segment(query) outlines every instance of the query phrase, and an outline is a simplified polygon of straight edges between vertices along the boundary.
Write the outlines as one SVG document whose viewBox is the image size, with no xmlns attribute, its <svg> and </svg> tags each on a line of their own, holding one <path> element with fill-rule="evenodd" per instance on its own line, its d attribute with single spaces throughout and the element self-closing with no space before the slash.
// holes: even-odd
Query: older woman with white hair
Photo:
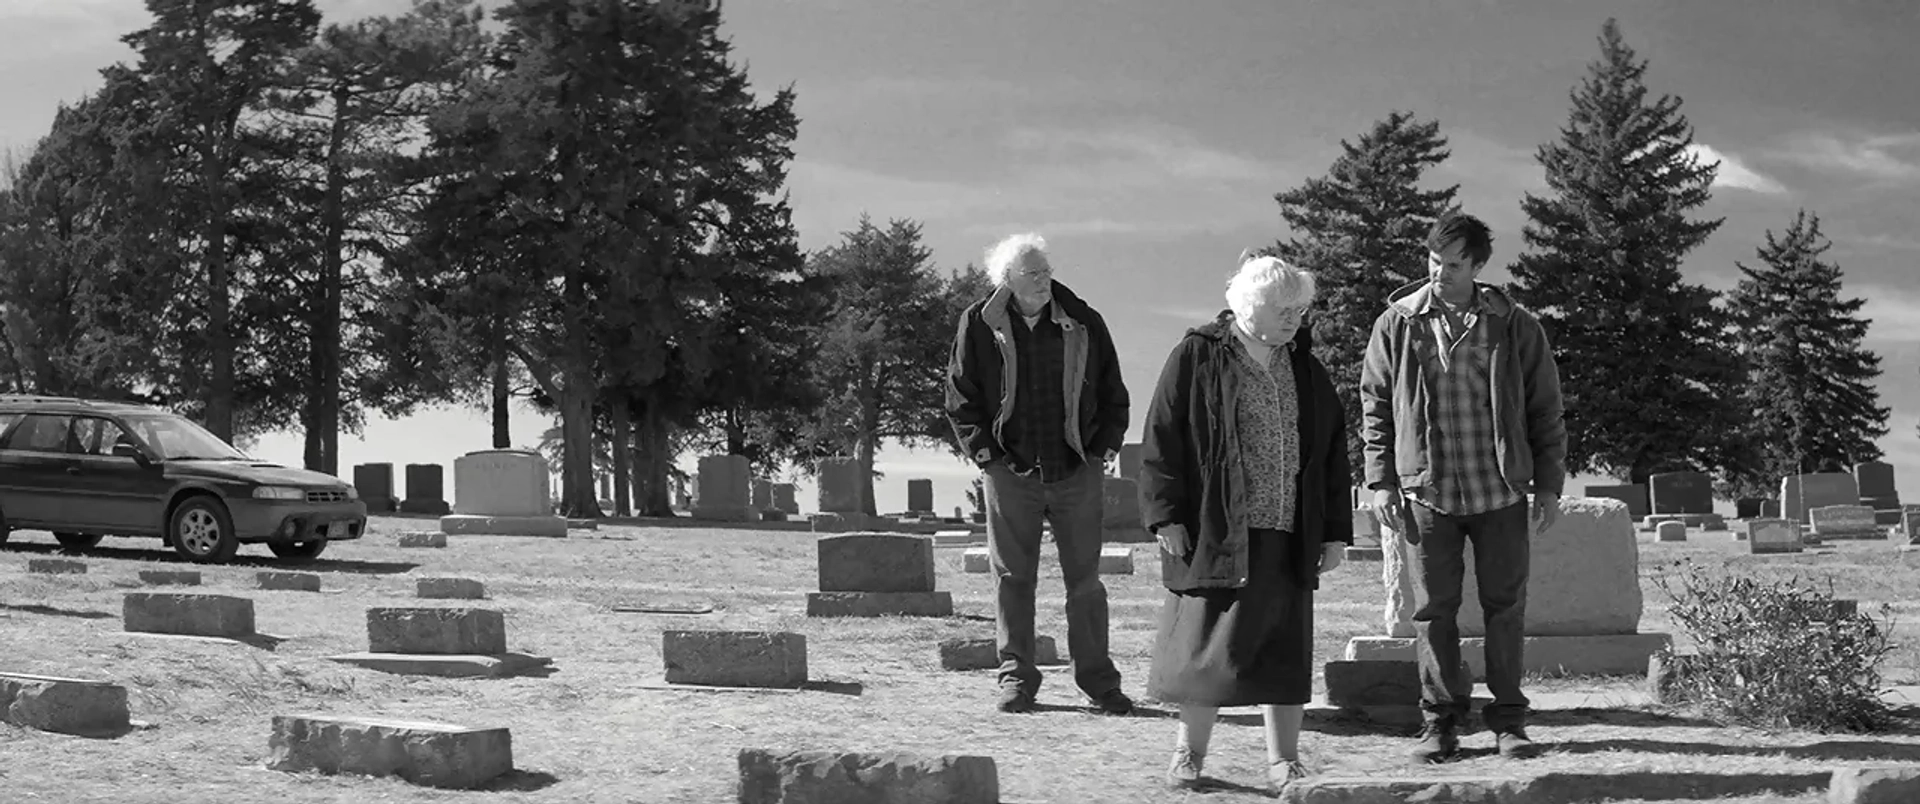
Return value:
<svg viewBox="0 0 1920 804">
<path fill-rule="evenodd" d="M 1147 413 L 1139 483 L 1143 519 L 1162 547 L 1162 581 L 1169 590 L 1160 616 L 1147 692 L 1155 699 L 1179 705 L 1181 720 L 1168 782 L 1178 788 L 1197 788 L 1219 706 L 1262 705 L 1266 731 L 1269 785 L 1276 793 L 1307 773 L 1299 755 L 1299 731 L 1312 688 L 1312 598 L 1319 574 L 1337 567 L 1353 538 L 1345 414 L 1324 366 L 1313 357 L 1304 315 L 1316 292 L 1315 276 L 1273 256 L 1246 258 L 1225 290 L 1228 307 L 1215 321 L 1190 330 L 1168 357 Z"/>
</svg>

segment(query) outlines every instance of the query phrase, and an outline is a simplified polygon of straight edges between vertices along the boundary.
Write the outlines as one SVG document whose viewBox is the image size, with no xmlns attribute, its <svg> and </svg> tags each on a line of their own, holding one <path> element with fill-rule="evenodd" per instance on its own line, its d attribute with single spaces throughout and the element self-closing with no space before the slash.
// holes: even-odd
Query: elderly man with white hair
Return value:
<svg viewBox="0 0 1920 804">
<path fill-rule="evenodd" d="M 1312 602 L 1319 575 L 1339 565 L 1353 538 L 1344 411 L 1324 366 L 1312 356 L 1310 331 L 1302 319 L 1317 290 L 1313 275 L 1275 257 L 1245 258 L 1226 290 L 1227 309 L 1213 322 L 1191 329 L 1169 355 L 1148 409 L 1139 480 L 1142 516 L 1162 547 L 1162 580 L 1168 591 L 1159 620 L 1148 690 L 1152 698 L 1180 705 L 1180 725 L 1167 782 L 1177 788 L 1197 788 L 1219 706 L 1261 705 L 1265 722 L 1269 787 L 1277 793 L 1307 773 L 1299 755 L 1299 733 L 1313 678 Z"/>
<path fill-rule="evenodd" d="M 1121 675 L 1109 655 L 1107 593 L 1098 573 L 1104 501 L 1104 465 L 1121 447 L 1129 420 L 1129 402 L 1111 336 L 1102 317 L 1054 277 L 1042 238 L 1024 233 L 1004 239 L 988 251 L 985 264 L 994 287 L 989 297 L 969 306 L 960 317 L 949 364 L 946 407 L 959 444 L 983 471 L 990 564 L 998 579 L 996 612 L 1001 712 L 1031 711 L 1041 680 L 1035 661 L 1035 599 L 1043 520 L 1051 523 L 1066 590 L 1067 636 L 1075 683 L 1104 713 L 1130 714 L 1133 701 L 1120 690 Z"/>
</svg>

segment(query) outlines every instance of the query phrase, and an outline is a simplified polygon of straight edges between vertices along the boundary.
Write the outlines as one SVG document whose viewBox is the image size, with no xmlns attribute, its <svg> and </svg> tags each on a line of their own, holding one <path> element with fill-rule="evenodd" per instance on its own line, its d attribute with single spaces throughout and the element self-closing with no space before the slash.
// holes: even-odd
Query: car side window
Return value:
<svg viewBox="0 0 1920 804">
<path fill-rule="evenodd" d="M 22 414 L 18 413 L 5 413 L 0 415 L 0 434 L 4 434 L 16 422 L 22 418 Z"/>
<path fill-rule="evenodd" d="M 4 448 L 14 450 L 61 453 L 68 452 L 71 416 L 47 414 L 28 414 L 7 438 Z"/>
<path fill-rule="evenodd" d="M 128 438 L 116 423 L 106 419 L 93 417 L 81 417 L 74 420 L 73 429 L 73 439 L 68 443 L 79 453 L 91 455 L 110 456 L 116 441 Z"/>
</svg>

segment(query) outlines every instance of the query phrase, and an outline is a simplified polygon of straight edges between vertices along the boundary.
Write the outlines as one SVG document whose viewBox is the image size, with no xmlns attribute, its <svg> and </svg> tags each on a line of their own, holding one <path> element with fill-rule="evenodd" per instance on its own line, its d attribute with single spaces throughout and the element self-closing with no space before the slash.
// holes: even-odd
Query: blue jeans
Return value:
<svg viewBox="0 0 1920 804">
<path fill-rule="evenodd" d="M 1102 537 L 1103 492 L 1102 465 L 1092 461 L 1065 478 L 1046 483 L 1036 475 L 1019 475 L 997 461 L 983 469 L 990 565 L 996 576 L 997 596 L 996 619 L 1001 685 L 1016 684 L 1030 693 L 1037 691 L 1042 679 L 1035 663 L 1035 600 L 1043 520 L 1051 523 L 1066 589 L 1067 643 L 1076 684 L 1092 698 L 1120 687 L 1120 675 L 1109 655 L 1107 594 L 1098 572 Z"/>
<path fill-rule="evenodd" d="M 1461 726 L 1470 709 L 1472 684 L 1462 665 L 1457 615 L 1462 602 L 1465 544 L 1472 542 L 1478 598 L 1484 614 L 1486 682 L 1494 698 L 1481 715 L 1488 729 L 1495 731 L 1524 727 L 1529 702 L 1522 691 L 1526 591 L 1529 574 L 1531 526 L 1525 501 L 1497 510 L 1465 516 L 1444 515 L 1418 503 L 1409 503 L 1418 543 L 1407 546 L 1416 609 L 1414 614 L 1423 716 L 1429 724 L 1450 728 Z"/>
</svg>

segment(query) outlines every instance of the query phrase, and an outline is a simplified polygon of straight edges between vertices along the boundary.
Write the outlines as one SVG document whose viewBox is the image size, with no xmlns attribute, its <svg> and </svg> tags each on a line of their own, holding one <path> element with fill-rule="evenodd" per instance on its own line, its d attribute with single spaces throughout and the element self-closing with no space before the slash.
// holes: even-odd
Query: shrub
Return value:
<svg viewBox="0 0 1920 804">
<path fill-rule="evenodd" d="M 1823 590 L 1797 577 L 1770 582 L 1739 575 L 1715 573 L 1686 562 L 1677 571 L 1656 576 L 1656 583 L 1671 600 L 1671 615 L 1697 646 L 1697 655 L 1678 661 L 1666 656 L 1671 697 L 1720 722 L 1768 728 L 1869 732 L 1889 726 L 1889 712 L 1881 697 L 1880 663 L 1891 650 L 1892 608 L 1882 603 L 1878 618 L 1856 611 L 1849 601 L 1835 601 L 1830 578 Z"/>
</svg>

